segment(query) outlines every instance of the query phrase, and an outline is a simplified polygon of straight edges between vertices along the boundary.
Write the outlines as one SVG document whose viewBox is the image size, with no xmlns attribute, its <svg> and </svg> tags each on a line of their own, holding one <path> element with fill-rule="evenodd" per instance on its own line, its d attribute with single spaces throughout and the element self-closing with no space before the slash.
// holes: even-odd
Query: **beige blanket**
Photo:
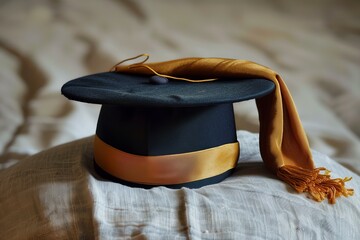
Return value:
<svg viewBox="0 0 360 240">
<path fill-rule="evenodd" d="M 157 187 L 147 190 L 139 188 L 130 188 L 124 185 L 110 182 L 102 178 L 93 169 L 93 136 L 55 147 L 30 157 L 0 174 L 0 226 L 1 238 L 9 240 L 28 239 L 163 239 L 194 239 L 198 240 L 209 239 L 252 239 L 283 240 L 294 239 L 359 240 L 360 230 L 357 223 L 360 216 L 360 197 L 339 198 L 334 206 L 325 201 L 318 203 L 306 198 L 304 194 L 298 194 L 267 171 L 262 162 L 258 150 L 258 135 L 238 131 L 241 150 L 238 166 L 234 173 L 223 182 L 198 189 L 172 189 Z M 323 154 L 312 152 L 316 164 L 334 170 L 333 177 L 353 175 L 353 180 L 347 184 L 355 189 L 356 194 L 360 192 L 360 178 Z"/>
<path fill-rule="evenodd" d="M 330 0 L 293 2 L 284 0 L 260 1 L 165 1 L 91 0 L 83 1 L 61 0 L 56 1 L 46 0 L 14 0 L 0 2 L 0 178 L 8 175 L 12 168 L 27 167 L 24 162 L 27 157 L 56 145 L 92 135 L 95 130 L 99 106 L 70 102 L 60 94 L 60 88 L 67 81 L 83 75 L 107 70 L 117 61 L 143 53 L 150 53 L 152 62 L 185 57 L 221 57 L 251 60 L 270 67 L 282 75 L 290 89 L 312 148 L 327 156 L 360 175 L 360 67 L 360 25 L 359 16 L 360 2 L 355 0 Z M 254 100 L 235 104 L 237 129 L 258 132 L 258 117 Z"/>
</svg>

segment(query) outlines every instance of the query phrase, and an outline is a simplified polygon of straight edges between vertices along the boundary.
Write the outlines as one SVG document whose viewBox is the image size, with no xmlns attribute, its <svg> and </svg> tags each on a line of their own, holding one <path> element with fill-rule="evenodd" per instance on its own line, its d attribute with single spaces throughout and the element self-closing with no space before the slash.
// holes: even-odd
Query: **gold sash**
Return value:
<svg viewBox="0 0 360 240">
<path fill-rule="evenodd" d="M 289 90 L 280 75 L 271 69 L 250 61 L 233 59 L 219 58 L 191 58 L 177 59 L 163 62 L 145 63 L 149 57 L 146 53 L 136 57 L 124 60 L 111 69 L 117 72 L 150 76 L 157 75 L 179 81 L 198 82 L 202 82 L 215 81 L 223 78 L 234 79 L 249 78 L 263 78 L 267 79 L 275 84 L 275 90 L 267 96 L 256 99 L 259 114 L 260 128 L 260 152 L 264 162 L 267 167 L 282 180 L 290 185 L 298 192 L 308 192 L 314 200 L 321 201 L 327 198 L 330 203 L 335 203 L 335 199 L 340 196 L 348 196 L 353 194 L 353 189 L 347 189 L 344 184 L 352 178 L 343 178 L 331 179 L 329 172 L 324 168 L 315 168 L 307 138 L 303 128 Z M 121 64 L 128 60 L 135 59 L 144 55 L 146 59 L 138 63 L 125 66 Z"/>
<path fill-rule="evenodd" d="M 97 136 L 95 136 L 94 145 L 94 157 L 97 164 L 105 171 L 113 176 L 126 181 L 142 184 L 153 185 L 168 185 L 185 183 L 199 180 L 219 175 L 227 171 L 236 167 L 239 155 L 239 142 L 231 143 L 203 150 L 185 153 L 156 156 L 144 156 L 136 155 L 124 152 L 109 145 L 103 141 Z"/>
</svg>

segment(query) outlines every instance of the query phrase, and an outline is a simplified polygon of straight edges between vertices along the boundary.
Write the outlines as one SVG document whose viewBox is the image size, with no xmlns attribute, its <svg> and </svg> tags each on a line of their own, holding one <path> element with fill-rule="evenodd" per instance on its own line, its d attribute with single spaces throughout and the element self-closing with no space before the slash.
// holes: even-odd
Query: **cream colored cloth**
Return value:
<svg viewBox="0 0 360 240">
<path fill-rule="evenodd" d="M 247 132 L 239 132 L 238 137 L 241 147 L 241 154 L 238 166 L 234 174 L 221 183 L 193 190 L 185 188 L 175 190 L 159 187 L 148 190 L 129 187 L 102 179 L 94 172 L 92 151 L 93 137 L 86 138 L 57 147 L 35 155 L 3 171 L 0 177 L 0 230 L 2 239 L 159 239 L 320 239 L 335 240 L 339 239 L 356 240 L 360 238 L 360 231 L 357 222 L 360 217 L 360 201 L 358 197 L 340 198 L 336 205 L 330 205 L 325 202 L 317 203 L 301 194 L 289 194 L 290 188 L 266 170 L 259 155 L 258 136 Z M 359 192 L 360 178 L 321 153 L 313 152 L 315 163 L 334 170 L 333 176 L 351 175 L 355 178 L 348 184 Z"/>
<path fill-rule="evenodd" d="M 282 74 L 292 93 L 312 148 L 324 154 L 314 154 L 315 163 L 333 170 L 333 176 L 354 176 L 349 185 L 359 193 L 359 179 L 329 159 L 325 155 L 360 174 L 360 147 L 359 134 L 360 92 L 359 43 L 356 32 L 359 27 L 358 12 L 360 1 L 330 1 L 326 0 L 301 2 L 269 0 L 217 1 L 168 1 L 164 0 L 142 1 L 92 0 L 86 2 L 65 0 L 29 0 L 25 1 L 3 1 L 0 8 L 0 145 L 1 150 L 0 169 L 1 201 L 8 198 L 15 203 L 0 207 L 0 238 L 16 239 L 16 234 L 30 236 L 29 230 L 36 227 L 32 222 L 43 221 L 55 226 L 64 226 L 62 234 L 73 236 L 74 231 L 85 228 L 80 222 L 89 209 L 95 222 L 101 222 L 100 236 L 121 233 L 106 231 L 116 228 L 116 221 L 122 222 L 127 216 L 134 216 L 140 223 L 143 217 L 148 224 L 142 231 L 161 226 L 148 223 L 159 215 L 154 206 L 176 207 L 171 213 L 177 223 L 180 215 L 178 203 L 165 202 L 159 198 L 161 190 L 151 191 L 151 195 L 162 202 L 148 204 L 148 211 L 121 212 L 120 199 L 110 200 L 120 188 L 126 207 L 134 205 L 127 196 L 135 196 L 127 188 L 94 180 L 92 175 L 75 176 L 76 181 L 58 180 L 71 178 L 60 171 L 60 177 L 51 176 L 57 169 L 84 168 L 79 164 L 82 145 L 90 145 L 90 139 L 62 147 L 54 154 L 45 153 L 43 161 L 39 157 L 23 158 L 52 146 L 74 140 L 94 133 L 98 114 L 98 107 L 69 101 L 60 95 L 59 88 L 67 80 L 90 73 L 108 70 L 108 66 L 120 59 L 143 52 L 150 52 L 154 61 L 195 55 L 205 57 L 218 56 L 249 59 L 271 67 Z M 212 204 L 224 200 L 230 205 L 230 210 L 222 215 L 231 214 L 231 209 L 244 220 L 226 217 L 230 230 L 245 231 L 249 239 L 259 235 L 255 231 L 272 231 L 262 238 L 285 239 L 323 239 L 360 239 L 356 224 L 359 218 L 359 207 L 358 196 L 339 199 L 339 204 L 332 206 L 310 202 L 302 196 L 282 192 L 286 186 L 278 180 L 261 177 L 257 180 L 254 175 L 267 172 L 250 166 L 239 172 L 243 178 L 236 183 L 244 183 L 243 187 L 226 185 L 226 190 L 218 188 L 193 193 L 199 200 L 197 205 L 191 205 L 191 212 L 183 215 L 201 218 L 203 223 L 192 225 L 194 232 L 222 230 L 210 227 L 214 223 L 220 223 L 220 219 L 206 218 L 213 212 L 221 213 L 218 207 L 197 210 L 196 206 Z M 258 131 L 257 112 L 253 101 L 235 104 L 237 126 L 254 132 Z M 142 223 L 135 225 L 128 224 L 129 235 L 139 233 Z M 248 159 L 260 161 L 254 165 L 261 165 L 258 152 L 249 151 Z M 39 178 L 51 180 L 36 182 L 37 168 L 47 169 Z M 270 184 L 279 183 L 281 192 L 264 189 Z M 78 193 L 91 199 L 91 203 L 75 201 L 81 196 L 73 197 Z M 269 205 L 280 211 L 280 215 L 275 215 L 264 205 Z M 299 206 L 293 209 L 291 201 L 301 201 L 304 205 Z M 251 200 L 261 204 L 256 208 L 249 204 Z M 93 231 L 90 223 L 86 221 L 89 234 Z M 86 192 L 89 187 L 97 202 Z M 223 195 L 210 196 L 215 190 Z M 236 191 L 247 188 L 247 194 Z M 32 169 L 25 172 L 25 163 Z M 135 195 L 144 202 L 146 197 Z M 33 177 L 25 180 L 23 175 L 29 175 Z M 12 177 L 9 181 L 2 173 Z M 267 195 L 257 193 L 267 191 Z M 277 202 L 288 203 L 281 206 Z M 92 204 L 96 210 L 91 212 Z M 58 208 L 53 202 L 60 203 Z"/>
</svg>

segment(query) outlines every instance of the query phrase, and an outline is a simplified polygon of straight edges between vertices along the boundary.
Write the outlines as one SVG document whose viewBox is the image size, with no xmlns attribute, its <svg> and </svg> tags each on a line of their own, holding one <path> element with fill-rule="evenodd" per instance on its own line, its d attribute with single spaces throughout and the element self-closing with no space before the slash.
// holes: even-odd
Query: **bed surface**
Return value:
<svg viewBox="0 0 360 240">
<path fill-rule="evenodd" d="M 253 230 L 260 234 L 258 238 L 282 239 L 319 239 L 327 232 L 335 234 L 324 239 L 335 239 L 338 233 L 348 234 L 346 239 L 359 239 L 360 233 L 351 225 L 359 219 L 359 202 L 357 194 L 352 198 L 339 200 L 335 206 L 313 203 L 302 195 L 290 194 L 291 190 L 266 173 L 256 150 L 252 148 L 240 158 L 245 162 L 252 160 L 221 185 L 193 191 L 184 189 L 177 191 L 160 188 L 141 194 L 143 190 L 133 190 L 101 180 L 92 173 L 90 162 L 92 136 L 95 131 L 99 106 L 70 101 L 60 94 L 61 86 L 69 80 L 85 75 L 106 71 L 118 61 L 143 53 L 151 54 L 150 62 L 191 56 L 236 58 L 250 60 L 272 68 L 282 76 L 290 89 L 312 148 L 315 152 L 316 160 L 332 169 L 335 175 L 355 177 L 349 185 L 357 189 L 360 170 L 360 40 L 359 1 L 309 1 L 294 3 L 283 1 L 135 1 L 97 0 L 81 1 L 58 0 L 0 2 L 0 230 L 15 238 L 14 231 L 22 226 L 29 230 L 41 222 L 44 232 L 19 232 L 15 234 L 46 234 L 45 230 L 58 229 L 70 222 L 58 236 L 79 236 L 84 226 L 93 226 L 89 236 L 107 237 L 125 233 L 138 240 L 161 233 L 162 226 L 182 238 L 239 238 Z M 236 124 L 242 138 L 257 142 L 258 116 L 254 100 L 235 104 Z M 163 200 L 162 205 L 145 205 L 155 210 L 143 213 L 145 197 Z M 225 200 L 230 210 L 221 211 L 214 204 Z M 290 224 L 289 231 L 277 225 L 284 222 Z M 236 221 L 230 215 L 235 213 L 245 219 Z M 285 213 L 274 216 L 270 214 L 281 210 L 284 205 Z M 259 201 L 255 208 L 248 205 L 250 201 Z M 117 193 L 125 194 L 126 198 L 116 198 Z M 293 208 L 294 202 L 306 211 Z M 129 220 L 116 225 L 118 218 Z M 165 219 L 172 219 L 167 226 L 163 225 Z M 278 192 L 269 192 L 275 185 Z M 235 229 L 241 221 L 243 228 Z M 228 231 L 219 228 L 228 225 Z M 63 197 L 55 198 L 60 191 Z M 136 201 L 125 202 L 133 197 Z M 271 211 L 266 210 L 271 202 Z M 51 147 L 67 144 L 56 148 Z"/>
<path fill-rule="evenodd" d="M 3 239 L 23 239 L 31 236 L 35 239 L 150 239 L 288 239 L 358 239 L 360 232 L 357 222 L 360 217 L 360 199 L 356 197 L 338 199 L 337 204 L 331 205 L 326 202 L 317 203 L 301 194 L 297 194 L 289 187 L 270 174 L 263 166 L 258 150 L 258 135 L 242 131 L 238 133 L 238 139 L 242 145 L 238 166 L 233 175 L 220 183 L 197 189 L 184 188 L 177 190 L 160 187 L 150 189 L 132 188 L 105 180 L 98 176 L 94 170 L 92 152 L 93 136 L 62 145 L 35 155 L 8 169 L 0 175 L 1 208 L 0 229 Z M 354 176 L 350 185 L 359 193 L 360 178 L 323 154 L 314 151 L 315 164 L 334 169 L 333 177 Z"/>
</svg>

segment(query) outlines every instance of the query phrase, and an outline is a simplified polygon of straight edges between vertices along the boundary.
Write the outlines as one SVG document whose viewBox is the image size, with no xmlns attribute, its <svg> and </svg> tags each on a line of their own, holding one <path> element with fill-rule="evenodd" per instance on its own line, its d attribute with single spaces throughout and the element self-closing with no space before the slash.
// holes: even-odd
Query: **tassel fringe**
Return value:
<svg viewBox="0 0 360 240">
<path fill-rule="evenodd" d="M 283 181 L 287 183 L 295 189 L 298 193 L 307 192 L 311 198 L 319 202 L 327 198 L 330 204 L 335 204 L 337 197 L 344 196 L 346 197 L 351 196 L 355 193 L 353 189 L 347 189 L 344 184 L 352 179 L 352 178 L 345 177 L 344 179 L 339 178 L 333 179 L 330 178 L 330 171 L 323 167 L 318 168 L 310 170 L 295 166 L 285 165 L 278 169 L 277 176 Z M 319 172 L 325 172 L 322 174 Z"/>
</svg>

